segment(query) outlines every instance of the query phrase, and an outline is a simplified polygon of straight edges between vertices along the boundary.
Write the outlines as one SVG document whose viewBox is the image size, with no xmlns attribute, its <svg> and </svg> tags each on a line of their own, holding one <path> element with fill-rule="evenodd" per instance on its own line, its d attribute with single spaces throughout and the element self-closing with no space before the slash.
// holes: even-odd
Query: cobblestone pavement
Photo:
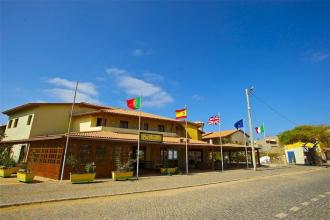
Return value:
<svg viewBox="0 0 330 220">
<path fill-rule="evenodd" d="M 306 168 L 294 168 L 295 172 L 291 169 L 277 175 L 266 175 L 230 182 L 177 189 L 107 197 L 37 204 L 5 208 L 0 209 L 2 219 L 97 219 L 327 219 L 330 215 L 330 169 L 315 169 L 311 171 Z"/>
<path fill-rule="evenodd" d="M 44 180 L 31 184 L 17 183 L 16 178 L 0 179 L 1 194 L 0 197 L 0 207 L 11 205 L 53 200 L 62 200 L 76 198 L 95 197 L 100 196 L 121 194 L 146 191 L 191 186 L 230 181 L 249 178 L 270 176 L 271 175 L 288 174 L 294 172 L 307 172 L 319 169 L 323 169 L 318 167 L 302 167 L 298 166 L 296 167 L 266 168 L 260 169 L 256 173 L 252 170 L 230 170 L 222 173 L 218 172 L 213 172 L 195 173 L 188 176 L 184 175 L 166 176 L 157 176 L 140 178 L 140 181 L 119 181 L 115 182 L 110 179 L 103 180 L 99 180 L 91 184 L 72 184 L 66 180 L 63 184 L 58 181 L 52 181 Z"/>
</svg>

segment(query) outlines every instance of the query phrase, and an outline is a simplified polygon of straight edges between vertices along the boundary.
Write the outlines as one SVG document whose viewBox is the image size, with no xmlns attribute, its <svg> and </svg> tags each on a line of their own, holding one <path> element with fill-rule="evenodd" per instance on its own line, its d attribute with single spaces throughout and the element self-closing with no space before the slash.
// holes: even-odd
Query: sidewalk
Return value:
<svg viewBox="0 0 330 220">
<path fill-rule="evenodd" d="M 139 180 L 123 181 L 114 181 L 110 179 L 97 179 L 94 183 L 84 184 L 72 184 L 68 181 L 59 182 L 50 180 L 38 181 L 36 183 L 26 184 L 21 183 L 15 184 L 5 183 L 15 180 L 0 179 L 0 187 L 1 191 L 0 202 L 0 207 L 5 207 L 35 203 L 70 200 L 97 197 L 110 196 L 145 192 L 171 189 L 197 186 L 248 179 L 301 172 L 306 172 L 323 169 L 318 167 L 293 166 L 295 167 L 280 167 L 260 168 L 256 173 L 252 170 L 230 170 L 222 173 L 214 171 L 201 173 L 193 173 L 188 176 L 184 175 L 164 176 L 141 177 Z"/>
</svg>

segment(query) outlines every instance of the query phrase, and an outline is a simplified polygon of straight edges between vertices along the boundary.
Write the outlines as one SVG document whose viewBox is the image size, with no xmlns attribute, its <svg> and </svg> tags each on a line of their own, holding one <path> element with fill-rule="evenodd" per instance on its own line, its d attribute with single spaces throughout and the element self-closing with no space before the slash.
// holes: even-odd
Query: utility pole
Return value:
<svg viewBox="0 0 330 220">
<path fill-rule="evenodd" d="M 255 171 L 257 170 L 256 167 L 256 161 L 255 154 L 254 143 L 253 132 L 252 121 L 251 114 L 250 99 L 249 94 L 253 92 L 253 87 L 249 89 L 245 89 L 247 105 L 248 119 L 249 123 L 250 135 L 251 146 L 252 150 L 252 154 L 253 166 Z"/>
<path fill-rule="evenodd" d="M 59 182 L 62 182 L 64 177 L 64 171 L 66 160 L 67 149 L 68 147 L 69 139 L 71 128 L 71 124 L 73 112 L 76 99 L 77 90 L 78 86 L 78 82 L 77 80 L 74 92 L 73 102 L 72 105 L 69 119 L 69 123 L 68 128 L 66 142 L 64 151 L 64 155 L 63 160 L 61 172 L 61 181 Z"/>
</svg>

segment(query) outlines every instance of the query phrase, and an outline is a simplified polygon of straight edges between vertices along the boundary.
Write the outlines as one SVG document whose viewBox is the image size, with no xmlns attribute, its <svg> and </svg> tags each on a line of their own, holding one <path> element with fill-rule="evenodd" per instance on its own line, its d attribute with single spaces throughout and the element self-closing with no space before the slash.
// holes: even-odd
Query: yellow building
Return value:
<svg viewBox="0 0 330 220">
<path fill-rule="evenodd" d="M 14 143 L 18 141 L 22 143 L 13 145 L 12 151 L 14 159 L 17 161 L 23 161 L 27 151 L 28 146 L 28 142 L 23 142 L 33 137 L 43 135 L 47 135 L 63 133 L 67 132 L 71 107 L 72 103 L 28 103 L 5 111 L 2 113 L 8 116 L 8 120 L 5 131 L 3 141 Z M 108 107 L 106 107 L 87 103 L 81 102 L 83 103 L 76 103 L 75 112 L 84 112 Z"/>
<path fill-rule="evenodd" d="M 71 104 L 55 103 L 31 103 L 7 110 L 3 113 L 9 115 L 9 121 L 5 132 L 7 136 L 1 143 L 2 145 L 29 146 L 22 148 L 28 153 L 20 155 L 27 155 L 28 166 L 38 175 L 59 180 L 64 156 L 64 150 L 67 138 L 69 135 L 69 142 L 67 154 L 76 157 L 81 163 L 96 162 L 96 177 L 111 177 L 111 172 L 117 170 L 122 164 L 126 163 L 131 159 L 135 159 L 137 155 L 137 142 L 140 138 L 140 168 L 142 175 L 149 172 L 158 171 L 162 168 L 174 167 L 184 172 L 186 168 L 186 152 L 188 155 L 189 168 L 206 170 L 214 168 L 214 160 L 219 161 L 219 157 L 214 157 L 215 152 L 220 152 L 220 144 L 211 144 L 202 140 L 202 122 L 187 122 L 187 142 L 186 138 L 186 123 L 178 120 L 144 112 L 141 112 L 141 124 L 140 135 L 138 131 L 140 112 L 116 108 L 80 103 L 75 106 L 72 121 L 71 131 L 68 135 L 67 131 Z M 241 145 L 232 145 L 228 144 L 223 146 L 224 151 L 243 151 L 246 149 Z M 65 165 L 64 177 L 68 179 L 71 167 Z M 186 151 L 186 141 L 188 146 L 188 151 Z"/>
<path fill-rule="evenodd" d="M 318 164 L 320 159 L 321 159 L 320 156 L 322 152 L 322 150 L 319 144 L 310 143 L 296 142 L 296 143 L 285 145 L 285 152 L 288 164 L 312 165 Z"/>
</svg>

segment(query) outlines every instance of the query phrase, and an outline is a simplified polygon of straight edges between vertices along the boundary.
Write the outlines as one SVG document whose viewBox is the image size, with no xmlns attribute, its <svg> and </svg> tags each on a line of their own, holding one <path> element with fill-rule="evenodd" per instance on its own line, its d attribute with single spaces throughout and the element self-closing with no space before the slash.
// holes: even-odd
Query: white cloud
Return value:
<svg viewBox="0 0 330 220">
<path fill-rule="evenodd" d="M 67 102 L 71 102 L 73 101 L 74 91 L 76 83 L 76 82 L 61 78 L 57 77 L 48 80 L 46 81 L 50 84 L 54 85 L 56 88 L 47 89 L 46 92 L 51 96 L 60 101 Z M 87 102 L 92 103 L 99 104 L 101 103 L 98 98 L 98 92 L 96 87 L 93 83 L 87 82 L 80 82 L 78 85 L 76 100 L 78 102 Z"/>
<path fill-rule="evenodd" d="M 198 94 L 194 94 L 192 97 L 193 100 L 196 101 L 201 101 L 205 98 L 203 96 Z"/>
<path fill-rule="evenodd" d="M 132 51 L 132 55 L 135 56 L 142 56 L 143 55 L 143 51 L 140 49 L 136 49 Z"/>
<path fill-rule="evenodd" d="M 121 89 L 128 95 L 132 96 L 136 96 L 143 95 L 143 105 L 147 107 L 160 107 L 165 105 L 174 101 L 171 95 L 167 93 L 164 89 L 159 86 L 154 84 L 132 76 L 129 72 L 123 69 L 115 68 L 110 68 L 105 71 L 116 80 L 117 86 Z"/>
<path fill-rule="evenodd" d="M 152 54 L 152 50 L 148 49 L 146 50 L 137 48 L 138 49 L 134 49 L 132 52 L 132 56 L 140 57 L 141 56 L 150 55 Z"/>
<path fill-rule="evenodd" d="M 61 78 L 57 77 L 56 77 L 48 80 L 48 83 L 53 84 L 53 85 L 62 87 L 73 90 L 74 89 L 75 89 L 76 82 Z M 85 82 L 79 82 L 78 89 L 80 92 L 88 94 L 93 96 L 97 96 L 98 94 L 96 87 L 93 83 Z"/>
<path fill-rule="evenodd" d="M 154 73 L 149 72 L 145 72 L 141 75 L 149 81 L 154 82 L 159 82 L 164 81 L 164 77 L 161 75 Z"/>
<path fill-rule="evenodd" d="M 316 53 L 312 53 L 311 56 L 311 61 L 317 63 L 315 62 L 320 62 L 327 59 L 329 55 L 325 53 L 321 52 L 314 52 Z"/>
</svg>

